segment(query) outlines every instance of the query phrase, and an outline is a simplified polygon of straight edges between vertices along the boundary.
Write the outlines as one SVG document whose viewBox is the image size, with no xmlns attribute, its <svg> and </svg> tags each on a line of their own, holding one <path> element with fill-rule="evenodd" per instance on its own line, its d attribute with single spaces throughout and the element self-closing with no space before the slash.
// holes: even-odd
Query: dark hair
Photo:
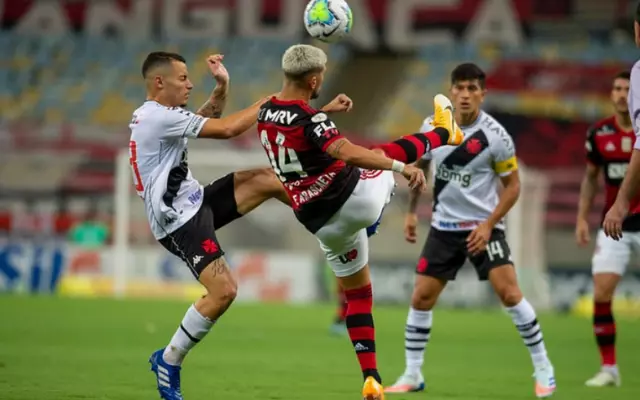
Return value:
<svg viewBox="0 0 640 400">
<path fill-rule="evenodd" d="M 617 79 L 621 79 L 630 80 L 630 72 L 628 71 L 622 71 L 615 75 L 614 80 Z"/>
<path fill-rule="evenodd" d="M 475 64 L 471 63 L 463 63 L 454 68 L 451 74 L 451 84 L 461 81 L 474 80 L 478 80 L 483 89 L 485 85 L 486 74 Z"/>
<path fill-rule="evenodd" d="M 636 9 L 635 18 L 635 20 L 636 22 L 640 23 L 640 3 L 639 1 Z"/>
<path fill-rule="evenodd" d="M 181 62 L 186 63 L 186 60 L 180 55 L 176 53 L 164 52 L 153 52 L 149 53 L 142 65 L 142 75 L 146 78 L 148 73 L 151 69 L 162 65 L 169 64 L 173 61 L 177 61 Z"/>
</svg>

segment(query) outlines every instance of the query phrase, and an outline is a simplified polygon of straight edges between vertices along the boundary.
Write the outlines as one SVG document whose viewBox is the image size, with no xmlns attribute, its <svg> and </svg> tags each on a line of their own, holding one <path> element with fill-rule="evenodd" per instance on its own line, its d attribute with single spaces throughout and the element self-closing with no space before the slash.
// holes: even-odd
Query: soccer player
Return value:
<svg viewBox="0 0 640 400">
<path fill-rule="evenodd" d="M 268 199 L 276 198 L 289 205 L 290 201 L 271 168 L 255 169 L 232 173 L 204 187 L 192 177 L 187 161 L 187 143 L 190 138 L 226 139 L 240 135 L 255 123 L 263 100 L 246 109 L 224 118 L 220 118 L 226 102 L 229 76 L 222 62 L 223 56 L 215 54 L 207 59 L 208 66 L 217 83 L 210 99 L 196 113 L 188 112 L 185 108 L 192 87 L 184 57 L 173 53 L 155 52 L 148 55 L 142 66 L 142 74 L 146 82 L 147 100 L 134 113 L 130 125 L 130 161 L 136 191 L 143 200 L 151 229 L 156 239 L 169 251 L 183 260 L 192 273 L 207 290 L 207 294 L 190 306 L 177 330 L 166 347 L 153 353 L 149 361 L 157 379 L 157 387 L 161 398 L 167 400 L 181 400 L 180 375 L 181 365 L 188 352 L 203 339 L 236 297 L 237 285 L 224 258 L 224 253 L 216 237 L 215 231 L 252 210 Z M 325 107 L 327 112 L 344 108 L 339 98 Z"/>
<path fill-rule="evenodd" d="M 383 398 L 384 394 L 377 367 L 374 323 L 372 315 L 372 292 L 368 264 L 368 227 L 378 225 L 384 206 L 390 201 L 395 184 L 392 170 L 408 178 L 410 186 L 419 190 L 425 186 L 425 178 L 422 170 L 407 164 L 415 161 L 427 151 L 443 144 L 458 144 L 463 138 L 453 119 L 451 103 L 442 95 L 436 96 L 434 126 L 428 132 L 411 135 L 371 150 L 352 144 L 338 130 L 327 114 L 310 106 L 308 102 L 319 95 L 325 74 L 327 57 L 321 49 L 307 45 L 294 45 L 284 53 L 282 61 L 284 80 L 282 91 L 263 105 L 258 116 L 258 128 L 260 139 L 275 172 L 286 190 L 297 218 L 317 239 L 345 294 L 347 304 L 346 325 L 364 377 L 363 397 L 370 400 Z"/>
<path fill-rule="evenodd" d="M 640 61 L 637 61 L 632 68 L 630 76 L 630 89 L 628 99 L 628 105 L 632 126 L 636 136 L 634 147 L 630 160 L 627 172 L 621 184 L 618 194 L 614 203 L 606 214 L 603 223 L 603 230 L 606 235 L 616 240 L 621 240 L 623 231 L 623 221 L 629 212 L 636 213 L 640 210 L 631 210 L 631 202 L 640 189 L 640 142 L 637 138 L 640 134 Z M 640 48 L 640 1 L 636 9 L 634 25 L 634 35 L 636 46 Z"/>
<path fill-rule="evenodd" d="M 605 192 L 605 204 L 603 215 L 607 212 L 615 199 L 629 162 L 635 137 L 632 126 L 627 104 L 630 76 L 629 72 L 623 72 L 614 77 L 611 96 L 615 114 L 596 123 L 587 131 L 586 146 L 587 165 L 581 187 L 576 227 L 576 239 L 579 245 L 587 245 L 590 240 L 588 217 L 598 186 L 599 175 L 604 172 Z M 598 387 L 612 385 L 619 386 L 621 382 L 616 360 L 615 342 L 616 336 L 616 328 L 612 310 L 612 302 L 615 289 L 629 262 L 633 248 L 640 249 L 640 214 L 634 214 L 625 218 L 622 224 L 623 237 L 618 241 L 606 236 L 602 230 L 598 233 L 595 251 L 592 262 L 592 268 L 594 287 L 594 304 L 593 327 L 601 357 L 601 369 L 595 376 L 586 382 L 587 386 Z M 630 202 L 632 210 L 640 211 L 640 199 L 638 196 Z"/>
<path fill-rule="evenodd" d="M 541 329 L 533 307 L 524 297 L 519 287 L 505 236 L 503 218 L 519 198 L 520 184 L 514 144 L 509 134 L 495 119 L 480 108 L 485 96 L 485 74 L 477 65 L 468 63 L 459 65 L 452 71 L 450 93 L 455 106 L 455 119 L 464 133 L 465 141 L 458 147 L 447 146 L 432 150 L 416 164 L 427 171 L 433 163 L 434 192 L 431 228 L 417 264 L 415 284 L 405 329 L 405 346 L 406 368 L 404 374 L 391 386 L 385 389 L 387 393 L 422 391 L 425 385 L 421 370 L 424 359 L 424 352 L 431 333 L 434 307 L 447 282 L 455 279 L 457 272 L 469 258 L 480 280 L 488 280 L 512 319 L 533 361 L 535 373 L 535 392 L 538 397 L 549 397 L 555 390 L 554 370 L 548 358 Z M 410 195 L 409 208 L 405 221 L 405 239 L 415 244 L 417 224 L 416 207 L 420 193 L 414 190 Z M 429 131 L 433 125 L 433 118 L 425 118 L 421 131 Z M 500 183 L 505 188 L 499 193 Z"/>
</svg>

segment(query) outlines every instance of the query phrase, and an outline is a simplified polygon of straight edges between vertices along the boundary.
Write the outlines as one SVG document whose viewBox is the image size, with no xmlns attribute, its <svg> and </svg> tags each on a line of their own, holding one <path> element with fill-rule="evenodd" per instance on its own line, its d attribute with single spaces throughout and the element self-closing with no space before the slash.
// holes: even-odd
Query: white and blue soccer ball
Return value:
<svg viewBox="0 0 640 400">
<path fill-rule="evenodd" d="M 352 29 L 353 23 L 353 15 L 348 3 L 344 0 L 310 0 L 306 8 L 304 15 L 304 21 L 307 32 L 314 38 L 326 42 L 336 42 L 349 34 Z"/>
</svg>

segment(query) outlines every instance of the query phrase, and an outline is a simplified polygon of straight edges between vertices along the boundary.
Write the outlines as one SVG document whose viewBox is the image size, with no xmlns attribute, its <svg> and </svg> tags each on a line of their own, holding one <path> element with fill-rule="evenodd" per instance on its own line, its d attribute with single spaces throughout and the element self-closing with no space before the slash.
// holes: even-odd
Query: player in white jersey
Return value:
<svg viewBox="0 0 640 400">
<path fill-rule="evenodd" d="M 631 202 L 637 195 L 640 190 L 640 140 L 638 139 L 640 136 L 640 61 L 637 61 L 632 68 L 630 76 L 630 88 L 628 96 L 628 106 L 632 124 L 636 137 L 634 148 L 626 173 L 617 196 L 616 200 L 605 216 L 603 223 L 603 229 L 606 235 L 616 240 L 621 240 L 623 232 L 623 222 L 629 213 Z M 640 1 L 636 8 L 634 24 L 634 35 L 636 47 L 640 47 Z"/>
<path fill-rule="evenodd" d="M 153 353 L 149 360 L 156 375 L 159 394 L 165 400 L 181 400 L 180 377 L 181 364 L 189 350 L 205 337 L 216 321 L 227 309 L 236 297 L 237 285 L 224 258 L 224 253 L 216 237 L 215 231 L 252 210 L 270 198 L 276 198 L 289 205 L 290 201 L 271 168 L 255 169 L 232 173 L 204 187 L 193 178 L 187 164 L 187 142 L 189 138 L 227 139 L 240 135 L 254 124 L 263 100 L 246 109 L 224 118 L 220 118 L 225 105 L 229 76 L 223 64 L 221 55 L 209 56 L 207 63 L 217 83 L 210 99 L 195 114 L 184 109 L 192 87 L 184 58 L 175 53 L 156 52 L 149 54 L 142 67 L 147 90 L 147 101 L 134 112 L 131 122 L 130 161 L 136 191 L 143 200 L 151 229 L 156 239 L 169 251 L 182 259 L 208 293 L 193 304 L 186 313 L 179 327 L 166 347 Z M 326 112 L 346 110 L 339 98 L 323 108 Z"/>
<path fill-rule="evenodd" d="M 416 163 L 427 171 L 432 166 L 434 183 L 433 216 L 430 231 L 416 268 L 416 280 L 406 325 L 405 342 L 406 370 L 396 383 L 384 390 L 388 393 L 422 391 L 425 386 L 421 370 L 423 364 L 425 348 L 430 336 L 433 314 L 432 310 L 448 281 L 452 280 L 468 258 L 473 264 L 480 280 L 488 280 L 512 319 L 531 355 L 535 372 L 535 392 L 538 397 L 548 397 L 555 391 L 555 382 L 553 368 L 547 356 L 542 334 L 534 309 L 523 296 L 518 284 L 508 245 L 505 239 L 503 218 L 519 198 L 520 185 L 514 144 L 506 130 L 492 117 L 480 109 L 485 93 L 485 73 L 475 64 L 460 64 L 451 73 L 451 97 L 454 103 L 456 121 L 464 133 L 465 139 L 459 147 L 446 146 L 435 149 Z M 407 241 L 415 244 L 417 224 L 416 207 L 420 192 L 413 191 L 410 196 L 410 206 L 405 222 L 405 236 Z M 427 117 L 421 131 L 430 129 L 433 120 Z M 500 183 L 505 188 L 500 191 Z"/>
</svg>

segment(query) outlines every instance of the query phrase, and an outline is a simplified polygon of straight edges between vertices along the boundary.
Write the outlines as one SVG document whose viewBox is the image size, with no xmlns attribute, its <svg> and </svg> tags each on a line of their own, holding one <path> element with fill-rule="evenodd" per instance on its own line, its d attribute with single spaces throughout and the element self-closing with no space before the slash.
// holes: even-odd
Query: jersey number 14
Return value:
<svg viewBox="0 0 640 400">
<path fill-rule="evenodd" d="M 283 146 L 284 136 L 280 133 L 277 134 L 276 140 L 278 151 L 278 155 L 276 159 L 271 143 L 269 141 L 267 131 L 263 130 L 260 134 L 262 144 L 266 151 L 272 167 L 281 182 L 287 182 L 286 174 L 296 174 L 300 179 L 309 176 L 304 171 L 295 150 Z"/>
</svg>

